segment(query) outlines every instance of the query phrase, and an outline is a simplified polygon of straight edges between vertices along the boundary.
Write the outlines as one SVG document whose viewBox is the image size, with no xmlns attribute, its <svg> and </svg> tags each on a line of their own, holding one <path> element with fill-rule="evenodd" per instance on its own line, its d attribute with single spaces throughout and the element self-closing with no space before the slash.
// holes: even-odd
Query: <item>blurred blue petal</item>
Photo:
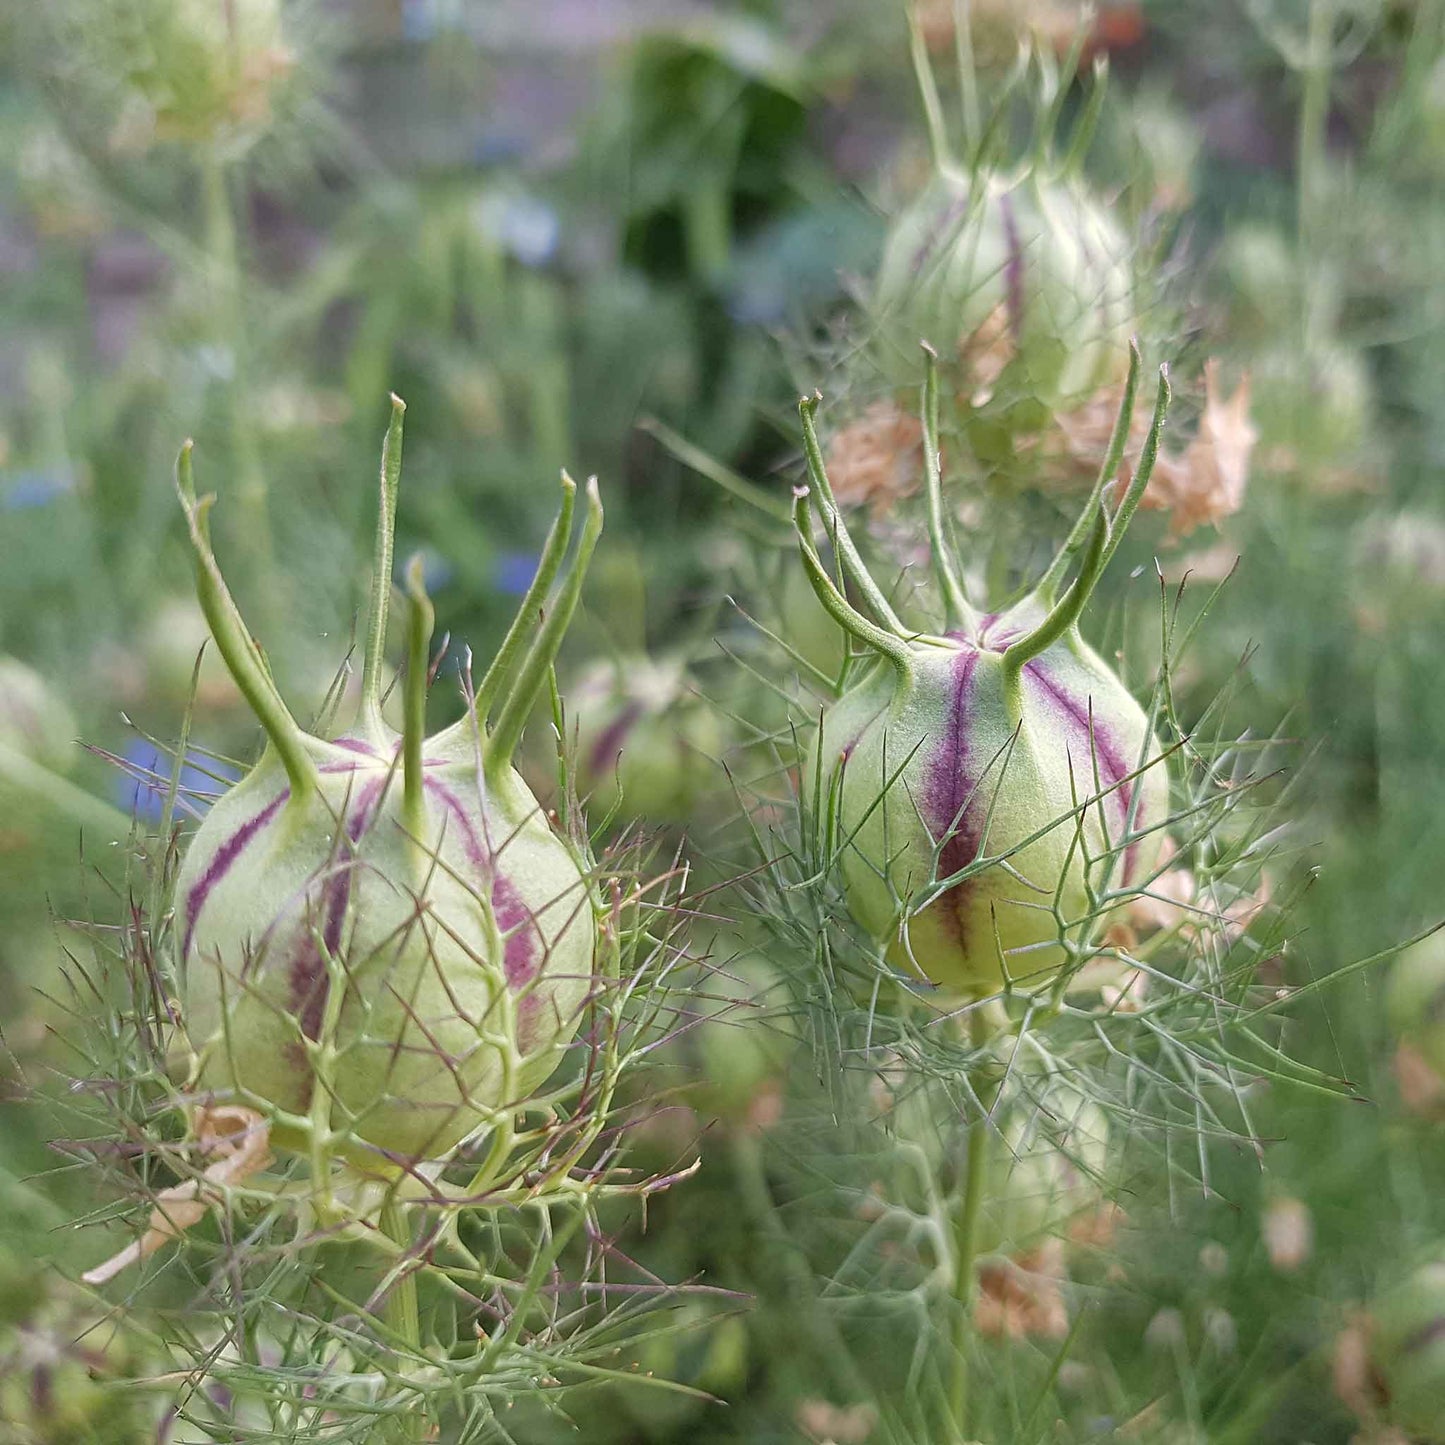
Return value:
<svg viewBox="0 0 1445 1445">
<path fill-rule="evenodd" d="M 161 820 L 172 773 L 173 759 L 170 754 L 144 738 L 132 738 L 127 742 L 122 755 L 126 766 L 115 779 L 114 796 L 121 808 L 144 822 L 155 823 Z M 239 771 L 197 750 L 190 750 L 180 772 L 178 797 L 183 798 L 195 813 L 204 813 L 229 786 L 240 779 Z"/>
<path fill-rule="evenodd" d="M 0 493 L 0 511 L 10 512 L 37 509 L 74 490 L 75 473 L 68 467 L 29 470 L 11 474 Z"/>
<path fill-rule="evenodd" d="M 506 595 L 519 596 L 525 593 L 537 571 L 539 560 L 538 554 L 526 552 L 502 552 L 496 556 L 494 575 L 494 581 L 497 588 Z"/>
<path fill-rule="evenodd" d="M 554 209 L 539 198 L 524 192 L 509 192 L 488 194 L 478 203 L 477 218 L 482 230 L 525 266 L 538 267 L 545 265 L 555 256 L 560 242 L 560 220 Z"/>
</svg>

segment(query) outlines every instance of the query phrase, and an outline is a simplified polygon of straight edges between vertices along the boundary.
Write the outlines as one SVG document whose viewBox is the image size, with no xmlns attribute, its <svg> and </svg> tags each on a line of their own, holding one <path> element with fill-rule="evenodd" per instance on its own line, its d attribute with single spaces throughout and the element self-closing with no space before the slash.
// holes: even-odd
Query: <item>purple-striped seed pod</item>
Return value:
<svg viewBox="0 0 1445 1445">
<path fill-rule="evenodd" d="M 1108 213 L 1073 179 L 1048 180 L 1031 171 L 1020 178 L 981 174 L 972 178 L 944 166 L 921 195 L 898 215 L 889 233 L 875 282 L 872 304 L 881 368 L 900 385 L 921 381 L 919 342 L 926 339 L 939 353 L 945 376 L 969 393 L 991 422 L 1011 432 L 1037 429 L 1054 414 L 1081 405 L 1101 388 L 1121 382 L 1128 364 L 1128 338 L 1136 322 L 1134 284 L 1125 237 Z"/>
<path fill-rule="evenodd" d="M 1169 780 L 1149 718 L 1108 664 L 1082 640 L 1077 623 L 1083 607 L 1136 509 L 1152 468 L 1169 393 L 1163 372 L 1152 429 L 1137 472 L 1112 514 L 1106 500 L 1128 432 L 1139 370 L 1135 349 L 1114 438 L 1092 497 L 1048 571 L 1028 597 L 1001 614 L 980 614 L 965 597 L 943 528 L 935 367 L 929 357 L 924 388 L 925 464 L 934 568 L 946 615 L 937 633 L 905 627 L 863 564 L 833 501 L 812 421 L 817 397 L 802 403 L 805 447 L 827 534 L 834 539 L 843 574 L 868 612 L 853 608 L 822 566 L 813 545 L 808 489 L 799 489 L 794 519 L 803 560 L 821 600 L 846 631 L 874 655 L 861 679 L 824 712 L 803 782 L 853 915 L 904 972 L 966 997 L 987 994 L 1012 981 L 1031 988 L 1051 981 L 1096 932 L 1107 891 L 1148 880 L 1158 857 L 1169 806 Z M 1077 559 L 1077 576 L 1061 597 L 1060 584 Z"/>
<path fill-rule="evenodd" d="M 577 724 L 578 789 L 588 797 L 593 813 L 604 814 L 616 808 L 622 815 L 666 823 L 684 821 L 703 792 L 726 743 L 721 718 L 705 698 L 693 690 L 681 664 L 633 656 L 589 667 L 569 693 Z"/>
<path fill-rule="evenodd" d="M 176 882 L 173 927 L 185 1028 L 194 1052 L 193 1088 L 202 1098 L 251 1105 L 269 1115 L 273 1142 L 336 1152 L 367 1169 L 439 1157 L 522 1101 L 547 1077 L 576 1028 L 593 979 L 597 924 L 584 858 L 552 826 L 512 766 L 512 755 L 570 619 L 602 521 L 595 483 L 588 487 L 588 513 L 571 567 L 559 580 L 571 536 L 575 487 L 564 475 L 562 507 L 516 620 L 458 723 L 430 739 L 423 734 L 432 614 L 413 561 L 403 733 L 398 735 L 382 721 L 380 698 L 404 407 L 396 400 L 383 454 L 380 515 L 359 714 L 351 729 L 329 740 L 303 732 L 285 707 L 220 575 L 207 534 L 208 497 L 197 502 L 190 479 L 189 446 L 181 455 L 180 484 L 198 564 L 198 592 L 219 651 L 268 735 L 257 767 L 216 803 L 191 841 Z"/>
</svg>

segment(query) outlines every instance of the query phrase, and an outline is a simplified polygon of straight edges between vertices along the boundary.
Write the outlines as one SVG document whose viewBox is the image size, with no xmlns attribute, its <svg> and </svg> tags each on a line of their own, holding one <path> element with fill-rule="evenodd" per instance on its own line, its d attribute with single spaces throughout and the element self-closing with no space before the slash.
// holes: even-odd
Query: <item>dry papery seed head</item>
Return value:
<svg viewBox="0 0 1445 1445">
<path fill-rule="evenodd" d="M 826 817 L 849 910 L 900 971 L 963 997 L 986 996 L 1008 986 L 1046 987 L 1086 948 L 1100 914 L 1094 900 L 1110 887 L 1151 877 L 1169 812 L 1169 773 L 1149 717 L 1107 663 L 1082 640 L 1078 619 L 1148 487 L 1170 391 L 1162 369 L 1153 422 L 1141 463 L 1116 506 L 1110 496 L 1137 389 L 1140 356 L 1133 347 L 1128 384 L 1111 445 L 1092 495 L 1050 567 L 1029 594 L 1001 613 L 983 613 L 966 598 L 944 522 L 938 437 L 938 376 L 931 353 L 926 356 L 923 407 L 925 469 L 933 566 L 944 614 L 937 628 L 921 632 L 904 625 L 861 559 L 835 503 L 813 426 L 817 397 L 802 402 L 805 450 L 824 530 L 834 543 L 844 581 L 860 601 L 856 608 L 823 567 L 813 542 L 812 494 L 804 487 L 796 493 L 795 528 L 802 559 L 822 604 L 869 657 L 858 680 L 825 710 L 803 777 L 813 813 Z"/>
</svg>

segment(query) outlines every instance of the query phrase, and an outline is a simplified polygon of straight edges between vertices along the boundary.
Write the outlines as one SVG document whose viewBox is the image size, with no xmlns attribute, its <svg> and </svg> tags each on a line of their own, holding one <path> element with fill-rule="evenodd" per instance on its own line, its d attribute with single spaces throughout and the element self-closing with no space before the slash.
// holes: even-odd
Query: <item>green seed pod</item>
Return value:
<svg viewBox="0 0 1445 1445">
<path fill-rule="evenodd" d="M 825 713 L 803 780 L 816 812 L 827 819 L 849 909 L 900 970 L 964 996 L 990 993 L 1011 979 L 1037 985 L 1052 978 L 1068 960 L 1066 943 L 1083 944 L 1099 919 L 1091 900 L 1102 887 L 1146 879 L 1154 868 L 1168 811 L 1169 779 L 1147 716 L 1110 667 L 1079 636 L 1078 617 L 1147 487 L 1169 394 L 1164 378 L 1140 467 L 1112 518 L 1103 500 L 1127 434 L 1137 382 L 1137 352 L 1107 462 L 1090 502 L 1046 575 L 1028 596 L 1002 614 L 979 615 L 963 593 L 942 527 L 935 372 L 930 364 L 925 385 L 925 448 L 933 558 L 946 615 L 936 634 L 905 628 L 861 562 L 834 505 L 811 421 L 816 400 L 802 404 L 807 454 L 829 534 L 835 532 L 843 568 L 873 617 L 852 608 L 830 580 L 813 550 L 807 489 L 798 492 L 795 521 L 804 561 L 824 606 L 878 659 Z M 1061 599 L 1055 595 L 1071 562 L 1081 554 L 1076 579 Z"/>
<path fill-rule="evenodd" d="M 28 665 L 12 657 L 0 656 L 0 746 L 57 772 L 67 772 L 75 759 L 75 740 L 78 732 L 74 716 L 66 702 Z"/>
<path fill-rule="evenodd" d="M 1122 379 L 1128 364 L 1128 338 L 1136 319 L 1126 240 L 1109 215 L 1073 181 L 1047 181 L 1033 174 L 1017 182 L 994 176 L 967 177 L 945 169 L 896 220 L 886 242 L 873 297 L 882 368 L 898 385 L 916 385 L 921 378 L 919 341 L 928 341 L 939 353 L 948 376 L 961 364 L 961 385 L 974 390 L 968 367 L 987 350 L 990 398 L 979 410 L 1009 433 L 1033 429 Z"/>
<path fill-rule="evenodd" d="M 195 500 L 187 450 L 181 455 L 181 488 L 198 563 L 199 594 L 220 653 L 268 733 L 268 746 L 254 770 L 215 805 L 189 845 L 175 886 L 174 931 L 186 1029 L 196 1052 L 193 1087 L 204 1095 L 263 1109 L 272 1117 L 272 1141 L 292 1147 L 335 1148 L 363 1165 L 438 1157 L 521 1101 L 551 1072 L 576 1027 L 593 975 L 597 925 L 583 860 L 553 828 L 510 763 L 522 726 L 549 674 L 602 522 L 595 485 L 589 487 L 587 519 L 570 573 L 551 591 L 569 544 L 575 488 L 565 476 L 562 509 L 519 615 L 461 722 L 433 737 L 423 736 L 431 614 L 413 561 L 404 730 L 399 737 L 381 719 L 380 696 L 403 408 L 396 400 L 383 458 L 381 512 L 359 717 L 353 729 L 331 740 L 305 734 L 289 714 L 232 602 L 212 555 L 206 521 L 210 499 Z"/>
<path fill-rule="evenodd" d="M 1445 1259 L 1436 1259 L 1416 1269 L 1372 1310 L 1371 1354 L 1384 1382 L 1388 1398 L 1387 1411 L 1389 1421 L 1423 1444 L 1445 1441 Z"/>
<path fill-rule="evenodd" d="M 1392 1028 L 1401 1040 L 1410 1043 L 1437 1073 L 1445 1076 L 1445 930 L 1433 934 L 1405 950 L 1391 967 L 1386 994 L 1387 1017 Z"/>
<path fill-rule="evenodd" d="M 612 663 L 599 663 L 587 671 L 569 693 L 577 720 L 578 787 L 589 796 L 594 810 L 600 814 L 619 808 L 623 815 L 670 823 L 685 820 L 708 784 L 713 765 L 726 746 L 722 721 L 715 709 L 691 687 L 682 665 L 635 656 Z"/>
</svg>

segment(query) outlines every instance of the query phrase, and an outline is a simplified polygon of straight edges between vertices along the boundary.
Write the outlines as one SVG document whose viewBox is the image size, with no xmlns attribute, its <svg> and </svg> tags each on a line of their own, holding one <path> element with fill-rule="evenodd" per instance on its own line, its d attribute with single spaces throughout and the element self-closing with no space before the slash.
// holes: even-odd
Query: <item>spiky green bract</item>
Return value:
<svg viewBox="0 0 1445 1445">
<path fill-rule="evenodd" d="M 1387 1414 L 1391 1423 L 1425 1445 L 1445 1441 L 1445 1258 L 1435 1258 L 1418 1267 L 1383 1298 L 1372 1311 L 1372 1356 L 1382 1375 L 1388 1397 Z"/>
<path fill-rule="evenodd" d="M 352 730 L 331 740 L 305 734 L 289 714 L 220 577 L 184 452 L 179 476 L 198 565 L 198 592 L 220 652 L 267 732 L 268 746 L 256 768 L 215 806 L 190 843 L 175 886 L 174 939 L 184 1022 L 195 1056 L 191 1087 L 203 1100 L 246 1104 L 270 1116 L 272 1141 L 324 1159 L 334 1152 L 363 1167 L 387 1169 L 445 1157 L 460 1141 L 510 1115 L 550 1073 L 577 1025 L 593 980 L 598 921 L 584 856 L 553 828 L 510 762 L 524 720 L 546 681 L 602 522 L 595 484 L 571 571 L 552 589 L 568 548 L 575 488 L 565 477 L 562 510 L 517 621 L 461 721 L 436 737 L 423 737 L 432 611 L 413 568 L 403 735 L 381 720 L 380 689 L 401 439 L 402 404 L 396 402 L 384 452 L 373 596 L 359 716 Z"/>
<path fill-rule="evenodd" d="M 936 372 L 930 353 L 925 366 L 924 425 L 933 557 L 945 616 L 937 632 L 909 633 L 875 601 L 876 622 L 853 610 L 822 569 L 813 548 L 807 493 L 799 493 L 797 523 L 804 562 L 822 601 L 846 629 L 878 655 L 861 680 L 825 711 L 804 776 L 815 812 L 826 818 L 850 910 L 897 968 L 962 996 L 982 996 L 1017 982 L 1033 988 L 1050 982 L 1074 955 L 1081 958 L 1100 914 L 1095 899 L 1112 884 L 1137 882 L 1153 873 L 1169 804 L 1169 778 L 1148 717 L 1111 668 L 1080 636 L 1078 618 L 1146 487 L 1169 394 L 1162 376 L 1151 436 L 1138 472 L 1112 515 L 1103 499 L 1119 460 L 1113 445 L 1093 496 L 1055 563 L 1031 594 L 1001 614 L 980 615 L 964 594 L 941 517 Z M 812 478 L 845 567 L 865 599 L 879 597 L 838 517 L 812 429 L 813 402 L 803 404 Z M 1114 440 L 1127 434 L 1137 378 L 1137 351 Z M 1074 561 L 1078 575 L 1061 599 L 1054 593 Z"/>
<path fill-rule="evenodd" d="M 1128 365 L 1128 338 L 1137 321 L 1126 240 L 1111 216 L 1072 178 L 1050 179 L 1030 171 L 1021 179 L 980 172 L 971 177 L 946 166 L 895 220 L 885 246 L 872 296 L 883 371 L 898 384 L 917 384 L 922 374 L 918 343 L 927 340 L 939 353 L 947 375 L 968 386 L 969 352 L 989 352 L 1007 364 L 990 383 L 999 417 L 1012 430 L 1033 428 L 1122 378 Z"/>
</svg>

